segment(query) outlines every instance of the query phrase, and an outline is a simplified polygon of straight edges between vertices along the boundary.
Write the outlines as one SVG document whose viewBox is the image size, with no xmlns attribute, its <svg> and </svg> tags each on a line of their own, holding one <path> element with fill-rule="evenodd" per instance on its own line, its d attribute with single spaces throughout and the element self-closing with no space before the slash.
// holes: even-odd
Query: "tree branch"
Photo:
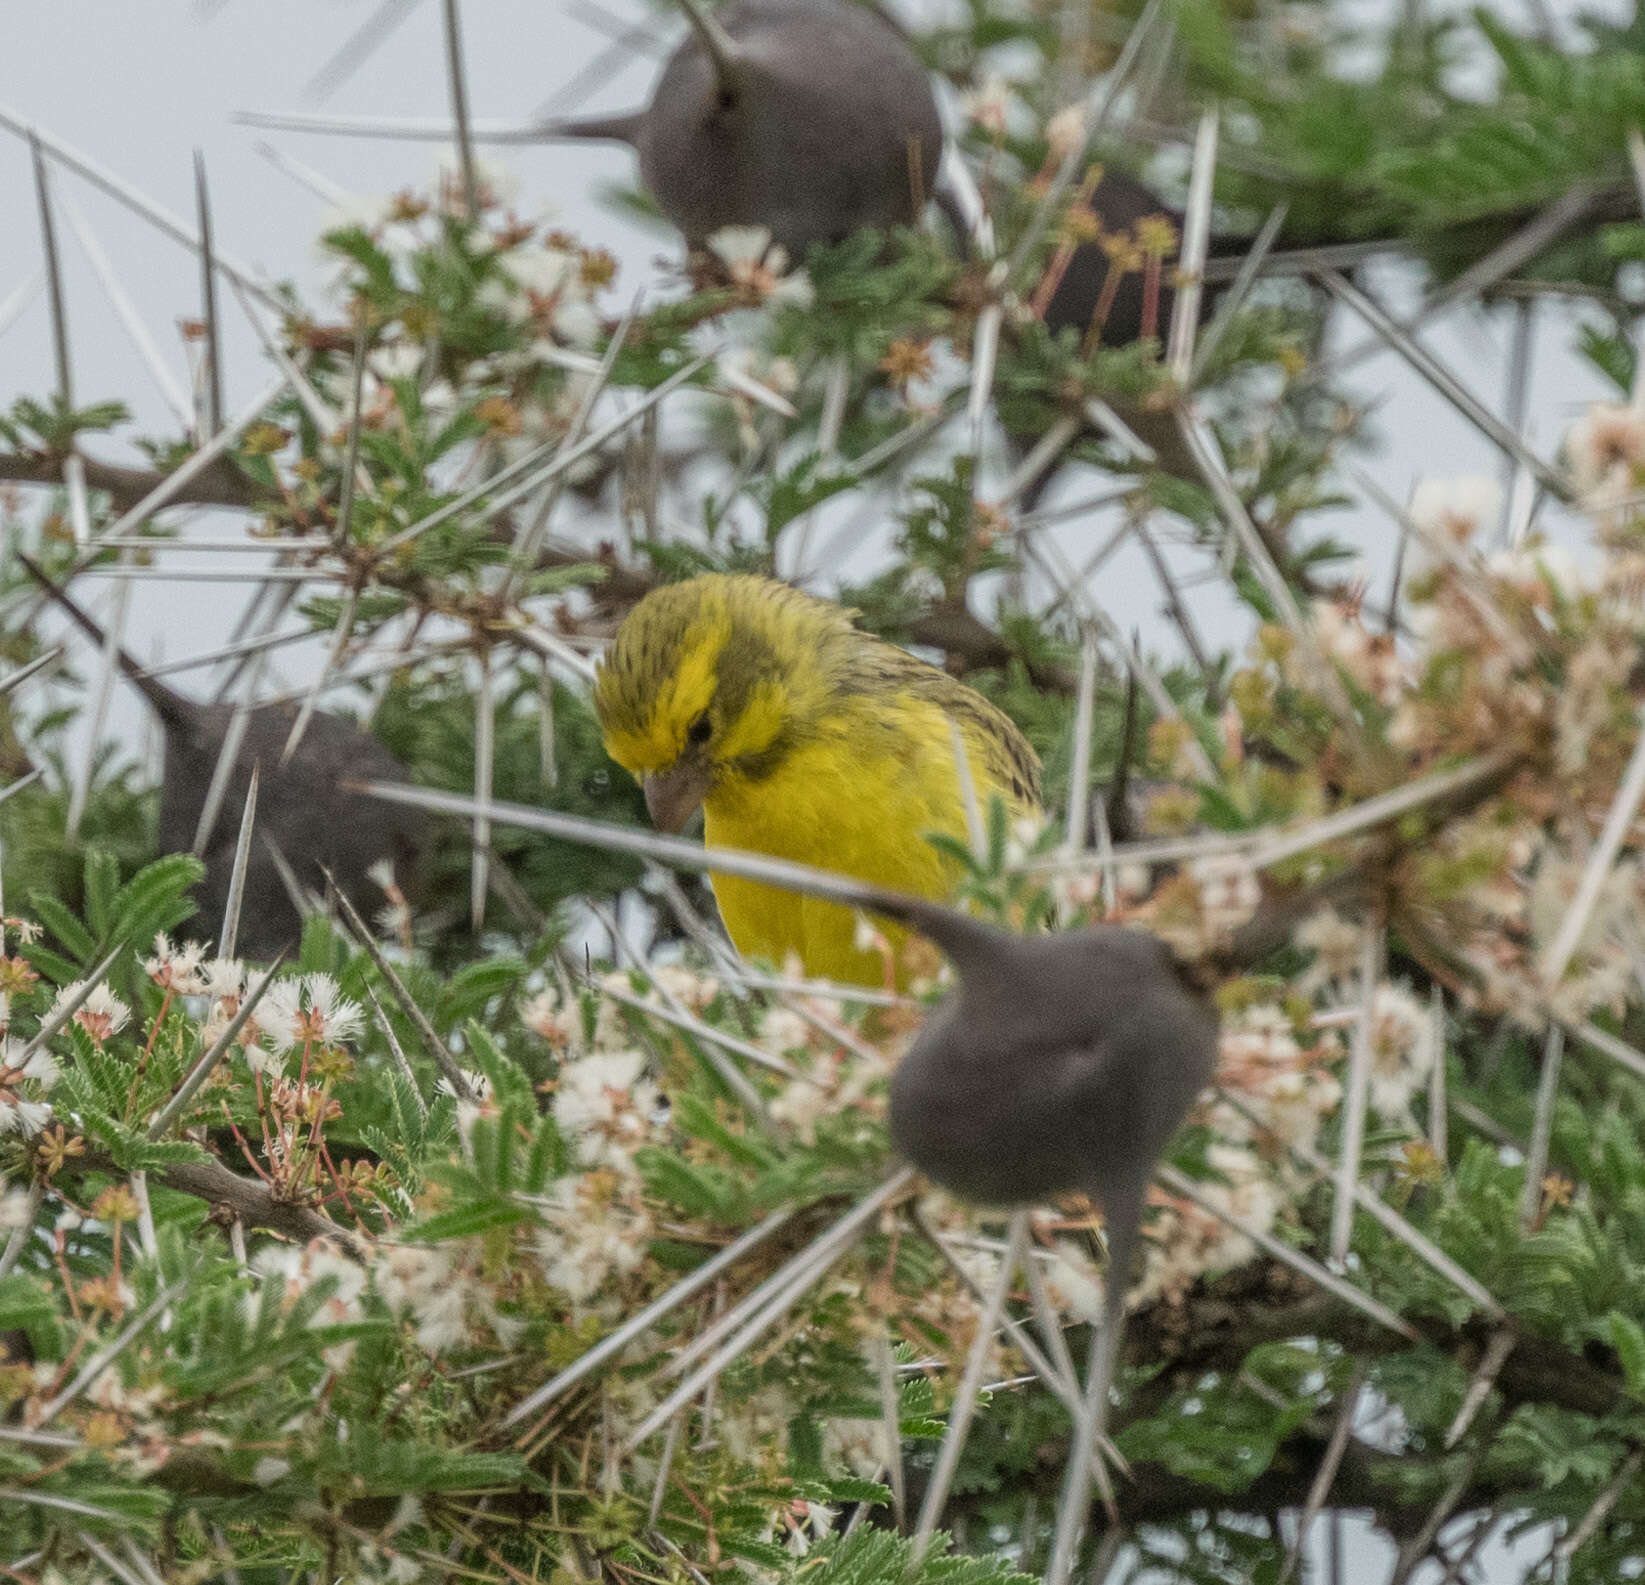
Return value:
<svg viewBox="0 0 1645 1585">
<path fill-rule="evenodd" d="M 220 460 L 202 472 L 174 497 L 172 504 L 211 505 L 233 508 L 249 508 L 258 505 L 263 496 L 259 486 L 225 460 Z M 83 459 L 87 484 L 93 490 L 108 493 L 122 510 L 143 499 L 168 477 L 165 472 Z M 62 487 L 63 457 L 47 453 L 0 453 L 0 481 L 55 487 Z"/>
<path fill-rule="evenodd" d="M 252 1228 L 263 1228 L 302 1243 L 321 1237 L 336 1243 L 343 1251 L 361 1262 L 367 1258 L 369 1244 L 357 1234 L 309 1206 L 281 1198 L 259 1181 L 239 1176 L 214 1159 L 207 1162 L 179 1163 L 149 1174 L 152 1182 L 210 1203 L 214 1213 Z M 124 1177 L 124 1171 L 105 1153 L 90 1151 L 67 1159 L 64 1170 L 78 1174 L 101 1173 Z"/>
</svg>

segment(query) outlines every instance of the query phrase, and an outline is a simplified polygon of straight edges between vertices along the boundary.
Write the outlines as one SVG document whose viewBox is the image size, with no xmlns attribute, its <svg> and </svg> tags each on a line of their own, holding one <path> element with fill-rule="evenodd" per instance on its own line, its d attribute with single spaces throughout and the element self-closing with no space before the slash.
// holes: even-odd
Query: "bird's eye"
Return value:
<svg viewBox="0 0 1645 1585">
<path fill-rule="evenodd" d="M 687 737 L 689 742 L 694 745 L 701 745 L 706 743 L 711 736 L 712 728 L 708 713 L 704 711 L 688 726 Z"/>
</svg>

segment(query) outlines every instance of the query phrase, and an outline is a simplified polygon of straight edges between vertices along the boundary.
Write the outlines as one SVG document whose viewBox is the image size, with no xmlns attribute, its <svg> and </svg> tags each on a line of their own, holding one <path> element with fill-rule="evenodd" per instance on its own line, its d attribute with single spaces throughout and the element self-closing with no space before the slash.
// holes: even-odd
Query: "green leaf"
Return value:
<svg viewBox="0 0 1645 1585">
<path fill-rule="evenodd" d="M 1608 1318 L 1612 1342 L 1618 1354 L 1629 1389 L 1636 1397 L 1645 1398 L 1645 1327 L 1631 1317 L 1613 1309 Z"/>
</svg>

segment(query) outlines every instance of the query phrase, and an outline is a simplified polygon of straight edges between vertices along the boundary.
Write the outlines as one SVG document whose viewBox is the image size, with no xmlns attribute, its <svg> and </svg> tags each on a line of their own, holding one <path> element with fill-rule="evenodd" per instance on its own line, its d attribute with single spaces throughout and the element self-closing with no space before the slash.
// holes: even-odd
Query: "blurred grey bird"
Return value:
<svg viewBox="0 0 1645 1585">
<path fill-rule="evenodd" d="M 553 136 L 620 139 L 636 148 L 643 182 L 666 217 L 698 248 L 724 226 L 763 226 L 796 263 L 813 243 L 834 243 L 865 227 L 886 228 L 915 221 L 935 189 L 944 134 L 928 73 L 899 27 L 874 7 L 849 0 L 743 0 L 706 14 L 693 1 L 686 6 L 694 30 L 666 62 L 647 109 L 619 117 L 554 123 L 546 129 Z"/>
<path fill-rule="evenodd" d="M 899 1150 L 934 1181 L 963 1200 L 990 1207 L 1026 1207 L 1072 1192 L 1085 1192 L 1102 1208 L 1108 1251 L 1103 1322 L 1093 1350 L 1087 1389 L 1089 1447 L 1100 1447 L 1146 1190 L 1162 1154 L 1215 1070 L 1219 1035 L 1217 1012 L 1162 941 L 1139 930 L 1109 925 L 1021 938 L 940 906 L 918 903 L 892 909 L 939 945 L 959 973 L 960 985 L 932 1012 L 891 1078 L 890 1131 Z"/>
<path fill-rule="evenodd" d="M 380 742 L 345 717 L 317 710 L 289 763 L 280 761 L 296 712 L 295 706 L 270 704 L 251 709 L 217 821 L 201 854 L 207 873 L 194 895 L 200 912 L 191 929 L 218 938 L 223 926 L 239 822 L 254 764 L 262 767 L 255 835 L 250 852 L 236 950 L 245 957 L 269 958 L 300 934 L 302 919 L 269 846 L 272 842 L 301 885 L 323 893 L 323 866 L 355 897 L 371 896 L 371 869 L 388 860 L 398 883 L 410 891 L 430 827 L 423 811 L 385 806 L 341 789 L 339 782 L 349 776 L 409 779 L 406 769 Z M 141 664 L 123 650 L 116 650 L 117 665 L 155 711 L 165 732 L 159 818 L 159 845 L 162 853 L 189 852 L 193 844 L 211 782 L 236 707 L 192 701 L 145 675 Z M 21 556 L 24 566 L 53 600 L 100 647 L 106 642 L 101 627 L 28 556 Z"/>
</svg>

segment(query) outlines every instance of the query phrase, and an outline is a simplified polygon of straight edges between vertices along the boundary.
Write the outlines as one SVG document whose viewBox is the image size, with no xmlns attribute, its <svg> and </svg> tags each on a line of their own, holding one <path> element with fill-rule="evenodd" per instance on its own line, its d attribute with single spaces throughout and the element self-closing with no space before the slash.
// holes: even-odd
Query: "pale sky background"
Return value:
<svg viewBox="0 0 1645 1585">
<path fill-rule="evenodd" d="M 435 145 L 258 131 L 231 122 L 237 109 L 305 110 L 304 86 L 377 7 L 377 0 L 204 0 L 56 0 L 7 8 L 7 48 L 0 62 L 0 108 L 75 146 L 193 226 L 193 150 L 206 156 L 218 248 L 276 279 L 292 278 L 311 300 L 323 289 L 327 272 L 313 242 L 328 206 L 258 152 L 269 142 L 351 192 L 370 196 L 427 184 L 438 159 Z M 471 112 L 477 120 L 523 121 L 578 74 L 608 42 L 586 18 L 597 13 L 626 26 L 648 14 L 636 0 L 469 1 L 463 17 Z M 599 184 L 632 178 L 632 157 L 619 146 L 566 144 L 487 151 L 515 175 L 521 213 L 555 212 L 559 223 L 619 255 L 623 298 L 658 273 L 655 261 L 673 245 L 609 212 L 594 196 Z M 1496 451 L 1389 353 L 1358 368 L 1353 388 L 1379 403 L 1375 426 L 1383 445 L 1362 463 L 1399 500 L 1420 477 L 1502 472 Z M 188 380 L 178 320 L 198 314 L 198 270 L 192 255 L 74 176 L 61 173 L 54 190 L 81 211 L 180 384 Z M 110 306 L 59 205 L 76 401 L 120 396 L 137 418 L 124 434 L 176 434 L 177 425 Z M 328 113 L 432 117 L 448 112 L 439 4 L 421 0 L 380 50 L 320 109 Z M 134 590 L 128 640 L 138 655 L 178 657 L 222 642 L 251 585 L 140 583 Z M 1546 456 L 1585 403 L 1610 394 L 1599 376 L 1571 353 L 1572 314 L 1551 308 L 1540 314 L 1530 408 L 1532 442 Z M 35 199 L 26 144 L 0 128 L 0 212 L 12 220 L 0 233 L 0 306 L 41 267 Z M 1499 414 L 1505 391 L 1510 315 L 1451 314 L 1427 338 Z M 53 380 L 47 307 L 41 291 L 0 335 L 0 407 L 22 393 L 45 395 Z M 220 297 L 226 340 L 225 410 L 232 415 L 269 381 L 266 359 L 231 294 Z M 1139 551 L 1110 562 L 1097 593 L 1129 625 L 1158 610 L 1159 593 Z M 1360 549 L 1378 597 L 1385 590 L 1394 532 L 1373 505 L 1331 518 L 1333 536 Z M 656 62 L 643 54 L 615 74 L 582 108 L 606 112 L 643 103 Z M 1237 637 L 1243 620 L 1216 590 L 1199 591 L 1195 609 L 1213 643 Z M 1348 1559 L 1350 1581 L 1386 1577 L 1387 1548 L 1356 1525 Z M 1376 279 L 1402 312 L 1414 307 L 1421 282 L 1414 270 L 1390 265 Z M 1079 560 L 1107 533 L 1104 523 L 1082 520 L 1062 533 L 1068 552 Z M 128 689 L 118 689 L 110 724 L 129 739 L 142 716 Z M 1536 1539 L 1511 1562 L 1499 1548 L 1493 1579 L 1514 1580 L 1547 1543 Z M 319 649 L 279 652 L 282 680 L 311 676 Z M 1358 344 L 1366 332 L 1339 317 L 1330 345 Z M 1068 492 L 1090 493 L 1101 481 L 1089 474 L 1070 480 Z M 97 439 L 87 449 L 118 460 L 122 447 Z M 1577 11 L 1571 0 L 1549 0 L 1563 24 Z M 1163 651 L 1173 640 L 1161 622 L 1150 631 Z M 682 29 L 657 23 L 659 39 L 670 43 Z M 166 566 L 209 563 L 174 552 Z M 224 532 L 203 517 L 192 532 Z M 1503 4 L 1510 22 L 1524 20 L 1516 4 Z"/>
</svg>

